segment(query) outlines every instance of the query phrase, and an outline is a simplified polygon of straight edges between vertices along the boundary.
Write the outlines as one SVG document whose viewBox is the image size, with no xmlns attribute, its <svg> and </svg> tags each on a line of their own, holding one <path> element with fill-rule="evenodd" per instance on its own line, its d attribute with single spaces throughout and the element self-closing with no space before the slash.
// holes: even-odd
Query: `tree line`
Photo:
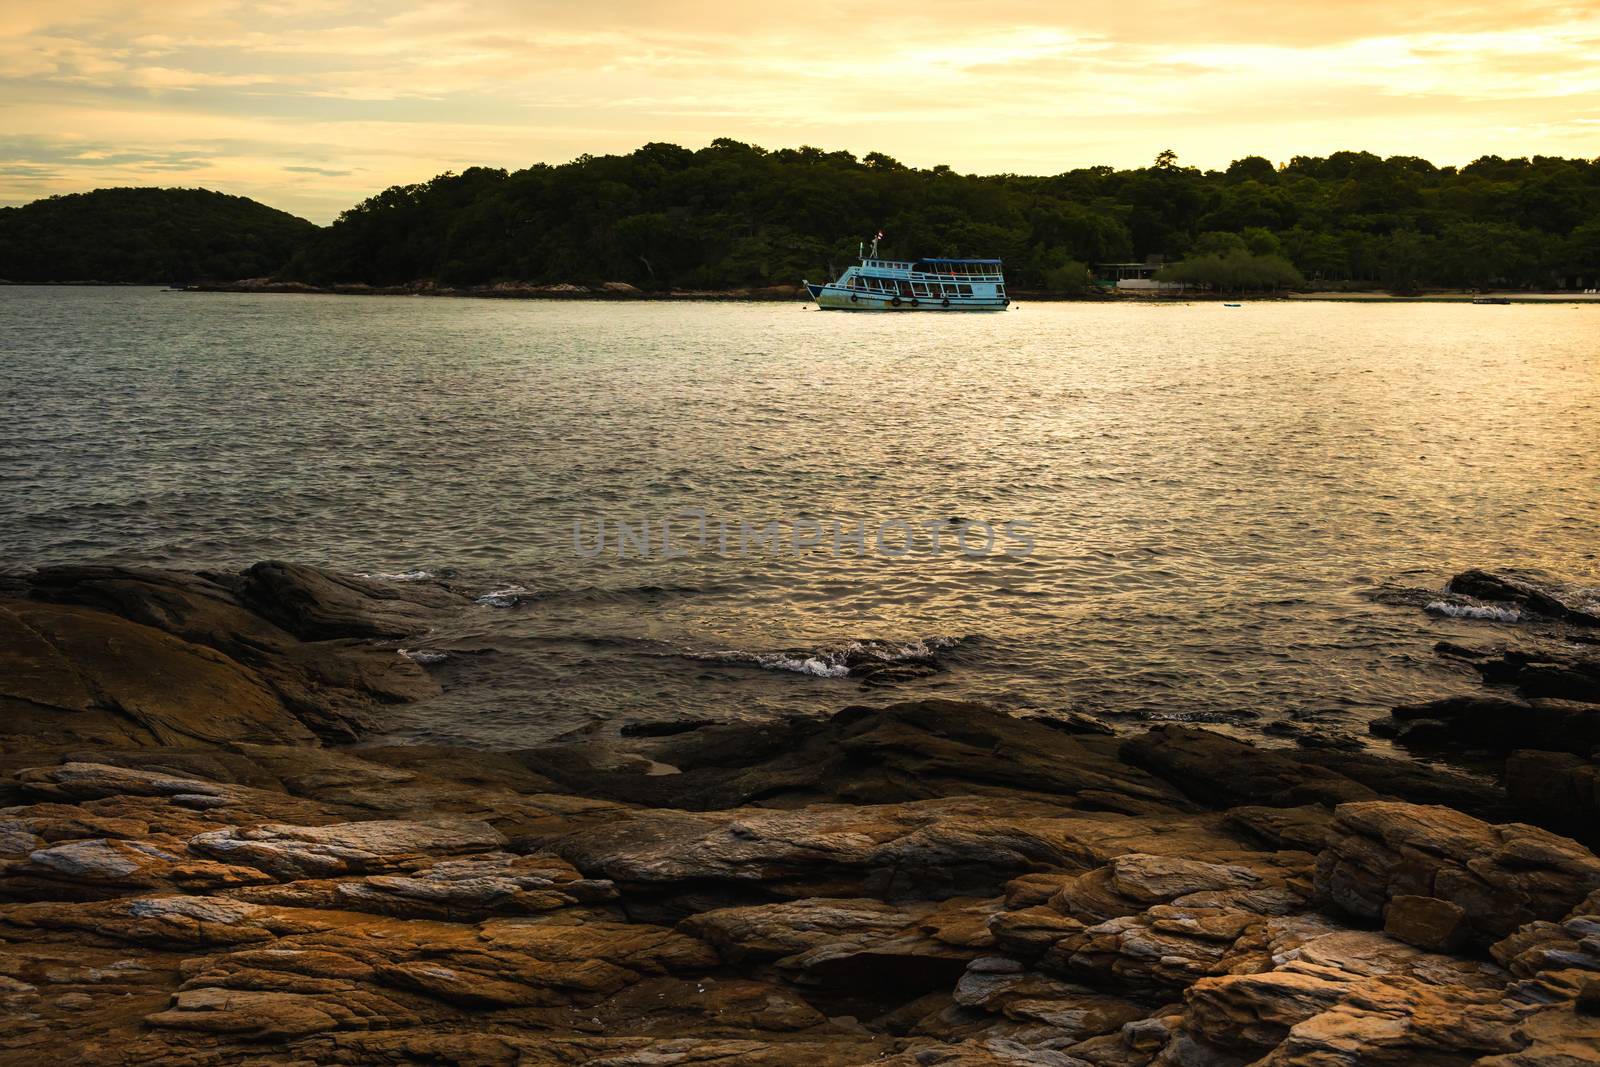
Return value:
<svg viewBox="0 0 1600 1067">
<path fill-rule="evenodd" d="M 425 279 L 448 285 L 625 281 L 646 290 L 754 287 L 830 277 L 854 260 L 860 238 L 883 229 L 885 256 L 1001 256 L 1013 288 L 1069 290 L 1090 285 L 1100 264 L 1163 256 L 1173 263 L 1163 277 L 1233 288 L 1380 286 L 1401 291 L 1425 287 L 1564 287 L 1600 285 L 1600 160 L 1484 157 L 1464 167 L 1439 167 L 1417 157 L 1339 151 L 1327 157 L 1297 156 L 1281 166 L 1254 155 L 1213 171 L 1185 166 L 1169 151 L 1144 168 L 1087 167 L 1047 177 L 959 175 L 948 167 L 912 168 L 876 151 L 862 156 L 807 147 L 772 150 L 721 138 L 699 151 L 654 142 L 625 155 L 592 156 L 515 171 L 478 167 L 384 190 L 344 212 L 327 228 L 306 228 L 272 267 L 250 271 L 318 284 L 402 285 Z M 0 211 L 0 277 L 24 278 L 7 256 L 9 215 Z M 204 260 L 220 277 L 240 276 L 246 265 Z"/>
<path fill-rule="evenodd" d="M 55 196 L 20 207 L 0 208 L 0 280 L 19 283 L 77 281 L 125 283 L 166 283 L 213 279 L 231 280 L 266 275 L 282 269 L 320 230 L 313 223 L 246 198 L 199 189 L 109 188 L 87 193 Z"/>
</svg>

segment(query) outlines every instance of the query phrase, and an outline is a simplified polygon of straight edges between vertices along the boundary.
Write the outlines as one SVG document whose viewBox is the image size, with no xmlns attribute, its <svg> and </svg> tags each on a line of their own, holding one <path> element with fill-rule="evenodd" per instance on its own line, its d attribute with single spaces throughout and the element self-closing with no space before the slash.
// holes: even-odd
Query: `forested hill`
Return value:
<svg viewBox="0 0 1600 1067">
<path fill-rule="evenodd" d="M 1600 272 L 1600 161 L 1485 158 L 1458 170 L 1415 159 L 1345 151 L 1326 158 L 1297 157 L 1280 168 L 1260 156 L 1237 160 L 1224 171 L 1188 169 L 1166 152 L 1149 168 L 1119 171 L 1097 166 L 1049 177 L 963 176 L 943 167 L 914 170 L 876 152 L 862 158 L 808 148 L 769 151 L 725 139 L 698 151 L 654 143 L 625 156 L 591 157 L 509 173 L 480 167 L 385 191 L 346 212 L 293 262 L 292 275 L 310 282 L 358 281 L 383 286 L 427 277 L 458 285 L 507 280 L 538 282 L 627 281 L 644 288 L 716 288 L 815 279 L 853 260 L 859 240 L 883 228 L 886 254 L 1001 256 L 1017 288 L 1061 287 L 1084 273 L 1076 264 L 1246 250 L 1259 256 L 1282 254 L 1310 280 L 1353 280 L 1403 288 L 1418 285 L 1556 285 Z"/>
<path fill-rule="evenodd" d="M 1171 276 L 1232 286 L 1300 284 L 1418 287 L 1556 287 L 1600 284 L 1600 160 L 1482 158 L 1461 168 L 1361 152 L 1294 158 L 1280 166 L 1254 156 L 1210 172 L 1184 166 L 1169 152 L 1138 169 L 1083 168 L 1048 177 L 961 175 L 945 167 L 915 170 L 876 152 L 862 157 L 804 147 L 770 151 L 723 138 L 698 151 L 652 143 L 626 155 L 591 157 L 512 172 L 480 167 L 382 191 L 321 228 L 248 200 L 195 190 L 112 189 L 0 211 L 0 277 L 12 280 L 226 280 L 271 273 L 303 282 L 395 286 L 428 279 L 449 285 L 629 282 L 644 289 L 722 289 L 819 279 L 853 262 L 859 240 L 882 228 L 886 256 L 1000 256 L 1014 288 L 1067 290 L 1088 282 L 1086 265 L 1163 255 L 1188 261 Z"/>
<path fill-rule="evenodd" d="M 0 279 L 15 282 L 85 281 L 163 283 L 255 277 L 278 272 L 318 229 L 313 223 L 246 198 L 199 189 L 109 188 L 86 193 L 52 197 L 14 208 L 0 208 Z"/>
</svg>

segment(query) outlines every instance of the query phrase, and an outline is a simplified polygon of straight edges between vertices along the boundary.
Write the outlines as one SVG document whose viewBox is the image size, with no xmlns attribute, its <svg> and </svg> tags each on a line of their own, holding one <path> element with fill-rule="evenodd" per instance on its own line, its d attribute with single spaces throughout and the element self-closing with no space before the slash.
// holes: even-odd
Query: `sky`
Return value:
<svg viewBox="0 0 1600 1067">
<path fill-rule="evenodd" d="M 1351 148 L 1460 165 L 1485 154 L 1600 157 L 1600 3 L 1425 0 L 1140 0 L 1136 3 L 1027 0 L 763 3 L 507 0 L 270 0 L 258 4 L 213 0 L 6 0 L 0 7 L 0 205 L 112 185 L 200 186 L 245 195 L 321 223 L 382 188 L 480 164 L 514 169 L 667 141 L 697 148 L 720 136 L 775 147 L 884 152 L 912 166 L 948 165 L 960 172 L 1052 174 L 1088 165 L 1143 166 L 1168 147 L 1186 164 L 1212 169 L 1249 154 L 1275 161 Z"/>
</svg>

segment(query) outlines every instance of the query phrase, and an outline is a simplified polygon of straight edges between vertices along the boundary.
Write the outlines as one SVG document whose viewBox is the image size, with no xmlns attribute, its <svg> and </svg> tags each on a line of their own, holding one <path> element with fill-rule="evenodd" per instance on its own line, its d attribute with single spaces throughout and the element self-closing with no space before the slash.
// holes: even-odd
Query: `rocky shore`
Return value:
<svg viewBox="0 0 1600 1067">
<path fill-rule="evenodd" d="M 465 600 L 440 584 L 375 582 L 266 562 L 239 574 L 191 574 L 113 567 L 56 568 L 5 582 L 0 598 L 0 1063 L 381 1063 L 764 1067 L 1060 1067 L 1400 1065 L 1514 1067 L 1600 1063 L 1600 860 L 1594 853 L 1599 793 L 1600 646 L 1583 641 L 1584 609 L 1497 575 L 1462 575 L 1455 596 L 1547 617 L 1571 638 L 1536 648 L 1440 648 L 1484 679 L 1454 699 L 1398 709 L 1373 728 L 1429 760 L 1308 743 L 1270 748 L 1175 724 L 1112 736 L 1088 720 L 1016 719 L 978 705 L 932 700 L 761 724 L 656 723 L 646 732 L 500 752 L 360 745 L 387 705 L 433 694 L 427 670 L 397 650 Z"/>
</svg>

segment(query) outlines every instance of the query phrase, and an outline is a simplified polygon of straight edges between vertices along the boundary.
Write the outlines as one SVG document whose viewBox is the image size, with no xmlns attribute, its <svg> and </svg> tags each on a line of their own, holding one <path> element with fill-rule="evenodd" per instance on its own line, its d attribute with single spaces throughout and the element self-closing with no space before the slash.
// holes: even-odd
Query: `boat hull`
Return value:
<svg viewBox="0 0 1600 1067">
<path fill-rule="evenodd" d="M 820 310 L 861 311 L 1004 311 L 1010 303 L 1005 297 L 904 297 L 872 292 L 861 292 L 838 286 L 806 283 L 806 288 Z"/>
</svg>

